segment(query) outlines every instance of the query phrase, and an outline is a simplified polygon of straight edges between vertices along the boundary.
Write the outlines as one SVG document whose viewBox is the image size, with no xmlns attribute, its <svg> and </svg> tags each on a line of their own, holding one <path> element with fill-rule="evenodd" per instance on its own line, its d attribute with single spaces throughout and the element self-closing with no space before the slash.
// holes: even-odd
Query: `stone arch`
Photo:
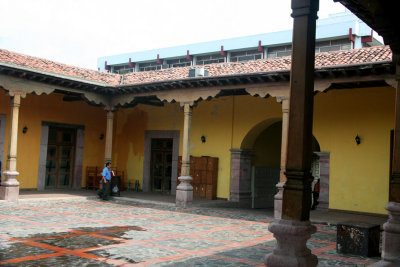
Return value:
<svg viewBox="0 0 400 267">
<path fill-rule="evenodd" d="M 281 118 L 270 118 L 260 122 L 254 126 L 250 130 L 243 139 L 243 140 L 240 147 L 242 149 L 252 149 L 256 140 L 261 133 L 270 126 L 275 123 L 282 120 Z"/>
<path fill-rule="evenodd" d="M 261 133 L 277 122 L 281 121 L 281 118 L 269 118 L 257 124 L 250 129 L 244 138 L 239 149 L 231 149 L 231 183 L 230 202 L 237 202 L 239 207 L 244 207 L 249 208 L 253 206 L 252 189 L 252 161 L 254 154 L 254 144 Z"/>
</svg>

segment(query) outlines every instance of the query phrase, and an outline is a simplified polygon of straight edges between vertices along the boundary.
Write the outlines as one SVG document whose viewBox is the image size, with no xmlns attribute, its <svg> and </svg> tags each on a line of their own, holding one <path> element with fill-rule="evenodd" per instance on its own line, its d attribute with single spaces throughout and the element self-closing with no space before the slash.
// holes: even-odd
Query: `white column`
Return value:
<svg viewBox="0 0 400 267">
<path fill-rule="evenodd" d="M 286 179 L 285 172 L 286 166 L 287 144 L 288 133 L 289 113 L 289 97 L 280 97 L 276 99 L 282 103 L 282 131 L 281 138 L 282 136 L 281 145 L 281 151 L 280 174 L 280 182 L 276 185 L 278 192 L 274 197 L 274 219 L 281 219 L 282 209 L 283 189 Z"/>
<path fill-rule="evenodd" d="M 104 159 L 105 163 L 110 162 L 111 162 L 112 156 L 112 149 L 113 129 L 113 125 L 114 113 L 112 109 L 110 108 L 106 108 L 107 113 L 106 118 L 107 119 L 105 147 L 105 157 Z"/>
<path fill-rule="evenodd" d="M 190 131 L 192 112 L 192 103 L 187 103 L 183 103 L 184 109 L 184 123 L 183 136 L 182 159 L 181 175 L 178 179 L 180 183 L 177 187 L 176 194 L 176 205 L 178 206 L 185 207 L 192 204 L 193 196 L 193 188 L 191 184 L 192 178 L 190 175 Z"/>
<path fill-rule="evenodd" d="M 19 110 L 21 101 L 21 97 L 25 95 L 18 92 L 10 92 L 11 100 L 11 120 L 9 140 L 8 156 L 6 164 L 6 170 L 4 173 L 6 179 L 2 183 L 0 189 L 0 199 L 11 201 L 18 201 L 19 193 L 19 183 L 17 180 L 18 173 L 16 168 L 17 164 L 17 146 L 18 128 Z"/>
</svg>

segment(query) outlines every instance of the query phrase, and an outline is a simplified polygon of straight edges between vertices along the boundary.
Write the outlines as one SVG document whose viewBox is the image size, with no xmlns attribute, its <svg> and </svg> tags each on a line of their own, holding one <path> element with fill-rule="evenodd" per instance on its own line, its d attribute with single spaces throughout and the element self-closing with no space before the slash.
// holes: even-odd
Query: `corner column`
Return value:
<svg viewBox="0 0 400 267">
<path fill-rule="evenodd" d="M 110 162 L 111 162 L 112 156 L 112 147 L 113 131 L 113 127 L 114 111 L 112 108 L 108 107 L 106 109 L 107 114 L 106 115 L 107 122 L 106 131 L 105 150 L 105 154 L 104 161 L 105 163 Z"/>
<path fill-rule="evenodd" d="M 283 187 L 286 181 L 285 171 L 286 169 L 287 144 L 288 133 L 289 115 L 289 97 L 278 97 L 277 101 L 282 103 L 282 129 L 281 152 L 280 175 L 280 182 L 276 185 L 278 192 L 274 197 L 274 219 L 281 219 L 282 211 Z"/>
<path fill-rule="evenodd" d="M 183 102 L 184 112 L 184 124 L 183 135 L 182 158 L 181 175 L 178 179 L 180 183 L 177 187 L 176 192 L 176 206 L 185 207 L 191 205 L 193 200 L 193 188 L 191 184 L 192 178 L 190 175 L 190 132 L 192 112 L 192 107 L 193 103 Z"/>
<path fill-rule="evenodd" d="M 6 164 L 6 170 L 4 173 L 6 179 L 2 183 L 0 189 L 0 199 L 4 200 L 13 201 L 18 201 L 19 195 L 19 183 L 17 180 L 18 173 L 16 168 L 17 162 L 17 144 L 18 130 L 19 110 L 21 101 L 21 97 L 25 96 L 24 94 L 17 92 L 10 92 L 9 93 L 11 97 L 11 120 L 9 140 L 8 156 Z"/>
<path fill-rule="evenodd" d="M 388 211 L 389 219 L 383 226 L 383 239 L 381 261 L 380 261 L 372 266 L 400 266 L 400 51 L 394 51 L 393 60 L 396 66 L 396 82 L 395 115 L 394 144 L 393 151 L 391 177 L 390 180 L 389 203 L 385 207 Z"/>
<path fill-rule="evenodd" d="M 311 267 L 317 265 L 318 259 L 306 246 L 307 241 L 316 230 L 309 220 L 311 201 L 311 185 L 312 139 L 313 105 L 314 75 L 316 21 L 319 2 L 318 0 L 292 0 L 293 33 L 291 69 L 289 121 L 286 168 L 286 181 L 283 192 L 282 215 L 281 219 L 275 219 L 274 223 L 269 225 L 269 229 L 277 240 L 277 247 L 265 259 L 265 264 L 270 267 L 277 266 L 304 266 Z"/>
</svg>

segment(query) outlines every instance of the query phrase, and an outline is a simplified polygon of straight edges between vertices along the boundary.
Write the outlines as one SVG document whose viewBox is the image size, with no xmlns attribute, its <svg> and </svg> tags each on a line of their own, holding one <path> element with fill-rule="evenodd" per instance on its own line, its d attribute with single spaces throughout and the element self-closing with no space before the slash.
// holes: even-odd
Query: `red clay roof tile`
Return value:
<svg viewBox="0 0 400 267">
<path fill-rule="evenodd" d="M 122 75 L 97 71 L 68 65 L 44 59 L 21 54 L 6 50 L 0 49 L 0 62 L 9 64 L 15 66 L 30 68 L 36 70 L 48 72 L 86 80 L 103 83 L 109 85 L 119 85 L 121 80 Z M 384 62 L 391 61 L 392 55 L 389 46 L 378 46 L 367 48 L 344 50 L 320 53 L 316 54 L 315 63 L 316 68 L 339 66 L 344 65 L 351 65 L 363 63 Z M 250 73 L 282 71 L 286 71 L 290 69 L 291 57 L 282 57 L 280 58 L 273 58 L 250 61 L 211 64 L 202 66 L 199 66 L 209 71 L 209 76 L 219 76 Z M 151 82 L 160 82 L 170 80 L 184 79 L 188 78 L 189 69 L 194 66 L 151 71 L 124 74 L 124 84 L 137 84 Z"/>
</svg>

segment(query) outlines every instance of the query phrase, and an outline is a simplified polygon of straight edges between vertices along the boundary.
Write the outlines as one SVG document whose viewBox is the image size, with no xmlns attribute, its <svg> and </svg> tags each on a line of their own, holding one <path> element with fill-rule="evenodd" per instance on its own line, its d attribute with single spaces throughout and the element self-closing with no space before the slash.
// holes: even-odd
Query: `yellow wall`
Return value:
<svg viewBox="0 0 400 267">
<path fill-rule="evenodd" d="M 330 194 L 329 207 L 333 209 L 350 210 L 355 211 L 386 214 L 384 207 L 388 201 L 389 175 L 390 141 L 390 131 L 394 126 L 394 89 L 390 87 L 383 88 L 368 88 L 352 90 L 339 90 L 316 94 L 315 98 L 314 125 L 314 135 L 320 144 L 321 150 L 330 152 Z M 357 145 L 354 138 L 358 134 L 361 138 L 361 144 Z"/>
<path fill-rule="evenodd" d="M 320 145 L 322 151 L 330 152 L 330 208 L 385 214 L 384 206 L 388 201 L 389 171 L 390 131 L 394 125 L 394 89 L 390 87 L 344 90 L 334 90 L 316 95 L 314 110 L 314 135 Z M 281 120 L 281 105 L 273 98 L 265 98 L 246 96 L 227 96 L 199 102 L 193 109 L 191 133 L 191 156 L 211 156 L 219 158 L 217 197 L 229 199 L 231 168 L 231 148 L 257 148 L 257 137 L 268 127 Z M 82 102 L 62 102 L 62 96 L 55 94 L 38 96 L 30 94 L 21 102 L 18 136 L 18 163 L 17 168 L 20 173 L 18 180 L 22 183 L 20 188 L 36 188 L 38 168 L 41 127 L 42 121 L 85 125 L 85 142 L 83 166 L 103 166 L 105 139 L 99 140 L 99 134 L 105 133 L 106 121 L 104 108 L 94 107 Z M 182 137 L 183 121 L 183 110 L 178 103 L 167 103 L 162 107 L 141 105 L 131 108 L 122 108 L 115 112 L 113 146 L 113 165 L 126 172 L 126 179 L 133 180 L 139 179 L 142 185 L 143 170 L 144 136 L 145 130 L 180 130 Z M 6 142 L 4 160 L 7 154 L 10 114 L 10 100 L 4 91 L 0 91 L 0 114 L 7 114 Z M 357 146 L 353 138 L 358 134 L 361 138 L 361 144 Z M 29 129 L 26 134 L 22 135 L 22 128 L 26 125 Z M 202 143 L 200 138 L 203 134 L 206 138 L 206 142 Z M 180 140 L 180 155 L 183 148 Z M 85 170 L 83 170 L 83 186 L 84 184 Z"/>
<path fill-rule="evenodd" d="M 190 141 L 190 152 L 192 156 L 210 156 L 219 158 L 219 169 L 218 176 L 217 197 L 229 199 L 231 167 L 231 148 L 240 148 L 243 139 L 255 125 L 269 118 L 274 118 L 278 121 L 281 114 L 281 105 L 273 98 L 266 99 L 248 96 L 230 96 L 226 97 L 215 98 L 210 101 L 201 101 L 193 108 Z M 143 183 L 144 130 L 180 130 L 182 138 L 183 124 L 183 110 L 178 103 L 166 103 L 164 107 L 157 107 L 145 105 L 139 105 L 133 108 L 123 109 L 118 110 L 115 122 L 116 128 L 113 159 L 114 165 L 123 168 L 127 171 L 127 179 L 132 181 L 138 179 Z M 202 143 L 200 139 L 201 135 L 206 137 L 206 142 Z M 182 151 L 182 140 L 180 140 L 180 156 Z"/>
<path fill-rule="evenodd" d="M 20 183 L 20 189 L 33 188 L 37 188 L 41 131 L 42 121 L 71 124 L 84 125 L 85 129 L 82 182 L 82 186 L 85 185 L 85 170 L 86 166 L 103 166 L 104 157 L 105 139 L 99 140 L 100 133 L 105 133 L 106 121 L 104 108 L 91 106 L 82 101 L 72 102 L 62 102 L 62 96 L 57 94 L 41 95 L 28 94 L 26 97 L 21 99 L 21 103 L 19 116 L 17 160 L 17 170 L 20 174 L 17 178 Z M 0 114 L 7 114 L 7 121 L 3 170 L 5 170 L 5 163 L 7 158 L 10 120 L 10 97 L 6 95 L 4 90 L 0 90 Z M 24 126 L 27 126 L 28 130 L 26 134 L 21 133 Z"/>
</svg>

